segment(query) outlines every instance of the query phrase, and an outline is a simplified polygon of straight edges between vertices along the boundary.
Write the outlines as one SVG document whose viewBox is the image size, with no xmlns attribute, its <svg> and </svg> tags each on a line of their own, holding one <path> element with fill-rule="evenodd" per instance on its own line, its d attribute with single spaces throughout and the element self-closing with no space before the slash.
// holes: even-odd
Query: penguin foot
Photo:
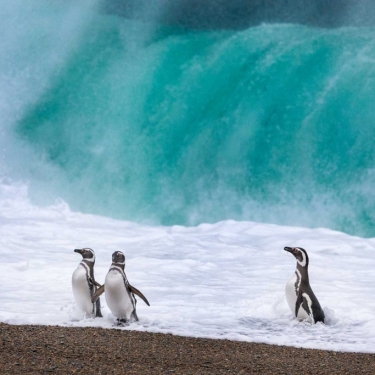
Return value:
<svg viewBox="0 0 375 375">
<path fill-rule="evenodd" d="M 95 303 L 94 310 L 95 312 L 95 316 L 98 317 L 103 317 L 102 313 L 101 312 L 101 308 L 100 299 L 99 297 Z"/>
<path fill-rule="evenodd" d="M 131 316 L 131 321 L 136 322 L 140 321 L 139 320 L 137 315 L 136 310 L 134 310 Z"/>
<path fill-rule="evenodd" d="M 124 326 L 129 325 L 129 321 L 125 319 L 121 318 L 122 319 L 117 319 L 117 326 Z"/>
</svg>

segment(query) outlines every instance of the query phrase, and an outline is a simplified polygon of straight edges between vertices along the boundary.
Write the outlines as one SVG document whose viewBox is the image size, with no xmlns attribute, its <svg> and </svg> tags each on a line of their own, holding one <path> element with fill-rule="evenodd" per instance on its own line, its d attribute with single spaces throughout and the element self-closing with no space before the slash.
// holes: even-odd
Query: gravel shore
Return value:
<svg viewBox="0 0 375 375">
<path fill-rule="evenodd" d="M 49 326 L 14 326 L 0 323 L 0 374 L 7 374 L 215 374 L 363 374 L 375 374 L 375 354 L 349 353 L 307 349 L 223 340 L 201 339 L 143 332 L 93 328 L 73 328 Z"/>
</svg>

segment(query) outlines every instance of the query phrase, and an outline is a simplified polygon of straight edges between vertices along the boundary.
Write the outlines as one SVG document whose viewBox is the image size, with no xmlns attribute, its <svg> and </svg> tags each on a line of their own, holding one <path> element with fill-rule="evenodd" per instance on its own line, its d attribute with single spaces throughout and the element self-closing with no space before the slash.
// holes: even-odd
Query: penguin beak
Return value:
<svg viewBox="0 0 375 375">
<path fill-rule="evenodd" d="M 81 254 L 83 253 L 83 249 L 76 249 L 73 251 Z"/>
<path fill-rule="evenodd" d="M 284 247 L 284 250 L 293 254 L 293 248 L 289 247 Z"/>
</svg>

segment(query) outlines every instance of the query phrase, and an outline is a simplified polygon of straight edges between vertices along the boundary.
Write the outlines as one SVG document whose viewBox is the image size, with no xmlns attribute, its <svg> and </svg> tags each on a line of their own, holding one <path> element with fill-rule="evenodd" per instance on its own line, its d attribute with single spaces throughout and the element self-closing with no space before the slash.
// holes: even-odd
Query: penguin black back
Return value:
<svg viewBox="0 0 375 375">
<path fill-rule="evenodd" d="M 291 309 L 297 318 L 303 319 L 310 316 L 314 323 L 319 322 L 324 322 L 325 317 L 324 312 L 311 288 L 308 274 L 309 258 L 306 250 L 300 247 L 285 247 L 284 250 L 292 254 L 295 258 L 297 262 L 295 273 L 290 281 L 286 284 L 286 296 Z"/>
</svg>

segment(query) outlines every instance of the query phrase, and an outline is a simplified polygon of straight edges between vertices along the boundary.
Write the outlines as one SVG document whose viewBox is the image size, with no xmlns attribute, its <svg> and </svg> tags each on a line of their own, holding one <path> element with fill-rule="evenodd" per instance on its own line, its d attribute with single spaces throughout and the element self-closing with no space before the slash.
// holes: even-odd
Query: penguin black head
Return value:
<svg viewBox="0 0 375 375">
<path fill-rule="evenodd" d="M 307 267 L 309 263 L 309 259 L 307 253 L 303 248 L 297 247 L 284 247 L 284 250 L 290 252 L 296 259 L 298 264 L 302 267 Z"/>
<path fill-rule="evenodd" d="M 76 249 L 73 251 L 79 253 L 82 255 L 83 259 L 88 261 L 93 262 L 95 261 L 95 254 L 93 250 L 89 248 L 84 248 L 80 249 Z"/>
<path fill-rule="evenodd" d="M 112 254 L 112 262 L 115 263 L 125 265 L 125 257 L 123 253 L 119 251 L 117 251 Z"/>
</svg>

